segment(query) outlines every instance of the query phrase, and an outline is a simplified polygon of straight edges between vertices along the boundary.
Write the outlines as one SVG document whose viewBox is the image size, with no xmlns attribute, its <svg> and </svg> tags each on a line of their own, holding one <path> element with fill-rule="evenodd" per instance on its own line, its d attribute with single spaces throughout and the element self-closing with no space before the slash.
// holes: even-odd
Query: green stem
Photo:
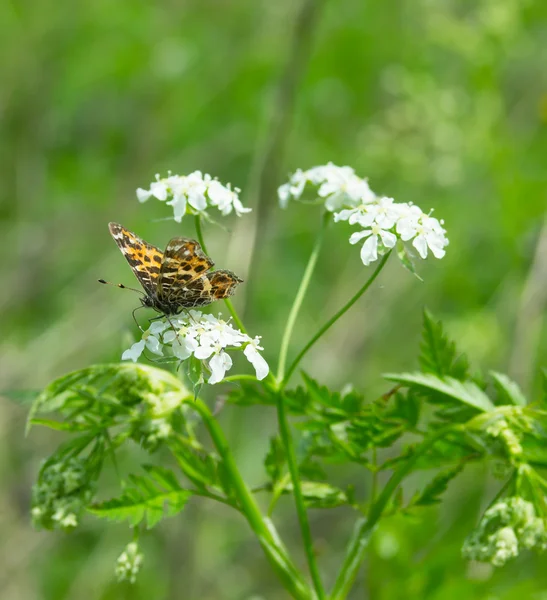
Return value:
<svg viewBox="0 0 547 600">
<path fill-rule="evenodd" d="M 318 234 L 301 282 L 289 314 L 283 335 L 280 349 L 278 367 L 277 378 L 278 382 L 283 380 L 288 350 L 291 337 L 297 317 L 309 285 L 313 273 L 315 268 L 323 241 L 325 230 L 331 218 L 331 212 L 325 211 Z"/>
<path fill-rule="evenodd" d="M 283 392 L 280 391 L 277 398 L 277 410 L 280 432 L 285 451 L 291 479 L 297 513 L 307 559 L 309 569 L 317 596 L 318 600 L 323 600 L 326 598 L 315 557 L 313 541 L 312 537 L 300 481 L 299 471 L 292 438 L 287 417 Z"/>
<path fill-rule="evenodd" d="M 353 297 L 332 317 L 327 321 L 302 349 L 290 366 L 280 385 L 281 391 L 286 386 L 291 376 L 304 356 L 311 348 L 336 321 L 347 312 L 368 289 L 380 273 L 387 261 L 392 251 L 388 251 L 383 257 L 373 273 L 367 281 Z"/>
<path fill-rule="evenodd" d="M 362 561 L 369 541 L 388 502 L 403 480 L 410 472 L 418 460 L 422 456 L 441 438 L 451 431 L 455 431 L 462 428 L 461 426 L 450 425 L 440 429 L 428 439 L 424 441 L 413 456 L 398 470 L 394 472 L 376 501 L 371 505 L 368 516 L 364 519 L 360 519 L 357 523 L 347 549 L 345 558 L 334 585 L 330 598 L 332 600 L 344 600 L 350 591 Z"/>
<path fill-rule="evenodd" d="M 247 332 L 232 303 L 230 299 L 226 298 L 224 302 L 231 316 L 238 328 L 241 332 L 246 334 Z M 203 234 L 201 221 L 201 217 L 198 213 L 194 217 L 196 235 L 204 253 L 208 255 L 207 247 L 206 247 Z"/>
<path fill-rule="evenodd" d="M 258 539 L 268 559 L 284 586 L 295 600 L 310 600 L 314 594 L 304 580 L 301 574 L 292 562 L 285 548 L 281 543 L 272 525 L 265 520 L 253 496 L 242 477 L 236 464 L 224 434 L 206 404 L 198 398 L 187 403 L 200 414 L 212 440 L 223 461 L 224 466 L 229 477 L 241 510 Z"/>
</svg>

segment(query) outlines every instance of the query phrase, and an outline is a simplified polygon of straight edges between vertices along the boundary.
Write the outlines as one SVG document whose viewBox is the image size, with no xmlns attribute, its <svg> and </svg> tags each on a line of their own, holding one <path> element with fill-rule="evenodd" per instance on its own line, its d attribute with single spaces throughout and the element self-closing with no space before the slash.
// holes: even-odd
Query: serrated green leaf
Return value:
<svg viewBox="0 0 547 600">
<path fill-rule="evenodd" d="M 411 506 L 426 506 L 439 503 L 440 501 L 440 497 L 446 490 L 450 481 L 456 477 L 463 469 L 464 463 L 459 463 L 459 464 L 443 471 L 437 474 L 426 486 L 422 492 L 418 492 L 410 503 Z"/>
<path fill-rule="evenodd" d="M 498 395 L 498 404 L 511 404 L 523 407 L 527 405 L 527 401 L 518 384 L 510 379 L 507 375 L 494 371 L 490 371 L 490 375 L 492 376 Z"/>
<path fill-rule="evenodd" d="M 167 475 L 166 470 L 148 465 L 146 469 L 151 477 L 138 476 L 134 475 L 129 477 L 135 486 L 127 488 L 120 497 L 96 504 L 88 508 L 90 512 L 100 517 L 115 521 L 129 521 L 130 525 L 134 527 L 146 520 L 149 530 L 165 517 L 172 516 L 181 511 L 192 494 L 192 490 L 182 489 L 173 475 Z"/>
<path fill-rule="evenodd" d="M 462 382 L 449 376 L 441 377 L 432 374 L 416 373 L 391 374 L 389 373 L 382 376 L 388 380 L 397 382 L 409 387 L 415 386 L 423 390 L 431 390 L 443 394 L 448 397 L 459 401 L 481 411 L 486 412 L 494 410 L 495 406 L 487 395 L 474 383 L 470 381 Z"/>
<path fill-rule="evenodd" d="M 455 343 L 448 338 L 445 332 L 441 321 L 435 321 L 432 315 L 425 309 L 423 315 L 422 341 L 420 347 L 420 354 L 419 359 L 422 370 L 426 373 L 431 373 L 438 376 L 450 376 L 461 380 L 466 377 L 469 367 L 467 359 L 464 355 L 460 355 L 457 351 Z"/>
</svg>

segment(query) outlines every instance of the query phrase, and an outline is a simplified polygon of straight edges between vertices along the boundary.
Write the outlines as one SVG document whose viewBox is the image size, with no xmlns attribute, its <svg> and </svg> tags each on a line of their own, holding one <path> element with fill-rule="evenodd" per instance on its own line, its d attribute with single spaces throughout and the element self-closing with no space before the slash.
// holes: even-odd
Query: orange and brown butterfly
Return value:
<svg viewBox="0 0 547 600">
<path fill-rule="evenodd" d="M 207 305 L 216 300 L 231 297 L 234 293 L 236 288 L 243 280 L 229 270 L 218 270 L 209 272 L 215 263 L 203 251 L 199 243 L 194 239 L 182 237 L 172 238 L 168 243 L 164 252 L 146 242 L 124 227 L 116 223 L 109 223 L 110 233 L 125 257 L 144 290 L 144 295 L 141 300 L 142 304 L 168 316 L 178 314 L 184 309 L 194 308 Z"/>
</svg>

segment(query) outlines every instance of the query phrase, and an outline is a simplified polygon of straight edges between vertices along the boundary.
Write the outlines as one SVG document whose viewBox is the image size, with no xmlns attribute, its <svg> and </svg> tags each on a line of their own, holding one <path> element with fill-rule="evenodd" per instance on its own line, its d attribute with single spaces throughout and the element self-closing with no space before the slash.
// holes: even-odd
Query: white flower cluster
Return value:
<svg viewBox="0 0 547 600">
<path fill-rule="evenodd" d="M 399 239 L 405 242 L 411 241 L 421 258 L 426 259 L 429 250 L 437 258 L 443 258 L 448 240 L 441 221 L 425 213 L 417 206 L 410 203 L 396 203 L 392 198 L 375 196 L 365 179 L 360 179 L 350 167 L 339 167 L 331 163 L 304 171 L 299 170 L 291 176 L 289 182 L 281 186 L 278 190 L 280 205 L 286 207 L 290 199 L 300 199 L 308 183 L 318 187 L 317 193 L 324 201 L 325 208 L 334 213 L 334 222 L 347 221 L 350 225 L 360 225 L 362 230 L 352 234 L 349 241 L 353 245 L 364 239 L 361 251 L 362 262 L 367 265 L 377 260 L 379 254 L 394 247 Z"/>
<path fill-rule="evenodd" d="M 547 533 L 544 519 L 537 516 L 534 505 L 520 497 L 510 497 L 499 501 L 486 511 L 477 529 L 466 540 L 462 550 L 464 557 L 473 560 L 488 562 L 497 567 L 502 566 L 510 559 L 516 557 L 521 549 L 534 549 L 542 551 L 547 548 Z"/>
<path fill-rule="evenodd" d="M 278 195 L 281 207 L 286 208 L 290 199 L 298 200 L 302 195 L 308 183 L 319 188 L 317 192 L 320 198 L 325 198 L 325 208 L 332 212 L 346 206 L 356 206 L 364 202 L 373 202 L 375 197 L 366 180 L 358 177 L 352 168 L 347 166 L 339 167 L 330 162 L 326 165 L 314 167 L 305 171 L 299 169 L 290 177 L 289 181 L 278 188 Z"/>
<path fill-rule="evenodd" d="M 247 360 L 253 365 L 258 381 L 263 379 L 269 374 L 269 366 L 258 350 L 262 349 L 259 337 L 252 338 L 232 326 L 228 322 L 209 314 L 204 314 L 199 311 L 190 310 L 187 317 L 177 317 L 154 322 L 147 331 L 143 332 L 142 338 L 123 353 L 122 360 L 132 360 L 136 362 L 146 348 L 157 356 L 172 356 L 182 361 L 192 356 L 203 361 L 207 360 L 207 366 L 211 373 L 207 383 L 216 384 L 223 380 L 226 373 L 232 366 L 232 359 L 226 350 L 242 349 Z"/>
<path fill-rule="evenodd" d="M 115 574 L 118 581 L 128 580 L 131 583 L 135 583 L 137 575 L 144 559 L 143 554 L 139 552 L 139 548 L 137 542 L 130 542 L 125 548 L 118 558 L 116 563 Z"/>
<path fill-rule="evenodd" d="M 137 199 L 142 203 L 153 197 L 173 207 L 175 221 L 180 223 L 185 214 L 204 214 L 208 207 L 215 206 L 224 217 L 234 211 L 238 217 L 252 210 L 243 206 L 239 198 L 240 188 L 231 188 L 230 184 L 224 185 L 214 178 L 197 170 L 186 176 L 173 175 L 169 170 L 167 178 L 160 178 L 160 174 L 156 174 L 156 181 L 152 182 L 149 189 L 137 188 Z"/>
</svg>

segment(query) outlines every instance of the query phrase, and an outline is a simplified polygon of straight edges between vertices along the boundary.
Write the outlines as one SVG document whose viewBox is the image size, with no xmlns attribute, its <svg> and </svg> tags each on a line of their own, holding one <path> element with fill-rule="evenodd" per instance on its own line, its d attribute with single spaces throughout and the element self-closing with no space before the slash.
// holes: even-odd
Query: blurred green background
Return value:
<svg viewBox="0 0 547 600">
<path fill-rule="evenodd" d="M 293 204 L 285 213 L 277 209 L 275 190 L 294 169 L 332 162 L 354 167 L 376 192 L 415 203 L 443 219 L 451 242 L 445 260 L 421 263 L 422 284 L 393 261 L 372 290 L 308 355 L 304 366 L 323 382 L 339 388 L 350 381 L 374 395 L 385 389 L 380 373 L 415 368 L 423 305 L 439 316 L 477 366 L 509 372 L 533 397 L 547 346 L 543 316 L 547 295 L 547 3 L 543 0 L 441 0 L 253 2 L 209 0 L 142 2 L 94 0 L 72 3 L 34 0 L 0 5 L 1 72 L 0 258 L 0 390 L 38 390 L 54 377 L 94 362 L 117 360 L 135 332 L 130 312 L 138 303 L 135 296 L 96 284 L 97 277 L 134 284 L 128 268 L 108 234 L 107 221 L 118 221 L 160 247 L 173 235 L 194 235 L 192 220 L 163 221 L 171 212 L 159 202 L 138 205 L 134 191 L 169 169 L 184 175 L 198 168 L 242 188 L 242 199 L 255 212 L 205 229 L 209 250 L 220 266 L 233 269 L 246 280 L 234 301 L 252 334 L 262 334 L 266 357 L 274 364 L 282 327 L 312 245 L 320 213 L 313 207 Z M 60 434 L 36 430 L 24 440 L 25 409 L 5 399 L 0 404 L 0 596 L 2 600 L 135 599 L 286 599 L 242 519 L 215 504 L 197 502 L 144 538 L 145 565 L 136 586 L 115 584 L 112 566 L 131 534 L 126 527 L 88 521 L 72 535 L 32 531 L 28 520 L 29 493 L 41 459 L 60 441 Z M 499 485 L 477 468 L 452 485 L 449 502 L 412 520 L 386 521 L 379 531 L 351 599 L 547 599 L 547 559 L 523 555 L 502 571 L 463 562 L 460 545 Z M 368 275 L 343 223 L 332 228 L 295 334 L 293 351 L 357 289 Z M 261 456 L 276 425 L 274 413 L 266 409 L 241 410 L 228 406 L 220 417 L 250 483 L 262 481 Z M 326 581 L 331 582 L 354 518 L 347 508 L 310 514 Z M 291 548 L 299 553 L 299 538 L 292 503 L 285 499 L 275 520 Z M 349 481 L 368 479 L 365 472 L 341 474 Z"/>
</svg>

